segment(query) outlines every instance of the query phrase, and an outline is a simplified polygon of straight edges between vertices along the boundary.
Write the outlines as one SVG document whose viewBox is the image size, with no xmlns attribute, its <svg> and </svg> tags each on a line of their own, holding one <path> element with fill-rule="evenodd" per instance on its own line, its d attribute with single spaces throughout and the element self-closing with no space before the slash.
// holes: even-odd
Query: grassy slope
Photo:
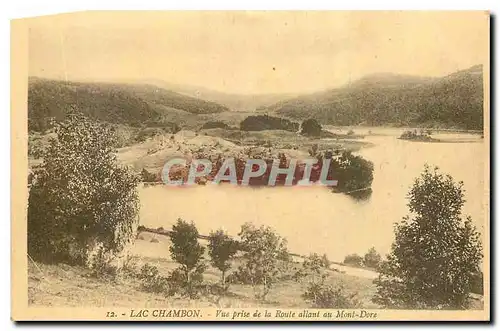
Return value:
<svg viewBox="0 0 500 331">
<path fill-rule="evenodd" d="M 195 300 L 177 297 L 167 297 L 163 295 L 144 292 L 141 288 L 140 281 L 133 278 L 121 277 L 115 280 L 107 279 L 97 279 L 89 275 L 88 269 L 61 264 L 57 265 L 37 264 L 29 261 L 28 276 L 28 297 L 30 305 L 47 306 L 80 306 L 97 307 L 114 306 L 142 308 L 147 307 L 184 308 L 197 307 L 246 308 L 252 307 L 301 308 L 311 308 L 311 306 L 300 297 L 307 287 L 305 283 L 288 280 L 277 283 L 272 289 L 264 303 L 255 299 L 251 285 L 232 284 L 227 295 L 216 304 L 214 297 L 201 297 Z M 168 272 L 179 266 L 170 259 L 169 249 L 170 242 L 167 237 L 159 236 L 149 233 L 141 233 L 130 253 L 134 256 L 133 260 L 136 264 L 136 270 L 146 263 L 157 266 L 161 274 L 166 276 Z M 348 293 L 357 293 L 357 298 L 361 303 L 361 308 L 374 309 L 380 308 L 370 300 L 376 292 L 376 288 L 371 279 L 351 275 L 330 270 L 327 282 L 333 285 L 343 285 Z M 209 283 L 215 283 L 219 281 L 221 276 L 219 271 L 210 266 L 204 274 L 204 282 Z M 473 295 L 471 309 L 482 309 L 482 296 Z M 237 257 L 233 262 L 233 270 L 240 263 Z M 152 237 L 157 238 L 159 242 L 151 242 Z M 299 268 L 299 263 L 294 263 L 292 267 Z"/>
<path fill-rule="evenodd" d="M 266 302 L 257 301 L 254 296 L 252 287 L 248 285 L 232 284 L 228 294 L 217 305 L 213 298 L 204 297 L 194 300 L 148 293 L 142 291 L 139 280 L 128 278 L 122 278 L 115 280 L 96 279 L 90 276 L 86 268 L 70 266 L 64 264 L 54 265 L 38 264 L 41 271 L 30 261 L 28 274 L 29 302 L 34 305 L 53 306 L 95 306 L 160 307 L 217 307 L 234 308 L 257 307 L 306 308 L 311 307 L 301 297 L 306 285 L 290 280 L 279 282 L 270 292 Z M 165 275 L 178 266 L 170 258 L 168 249 L 170 242 L 165 236 L 156 236 L 159 242 L 155 243 L 151 242 L 153 234 L 147 233 L 141 233 L 132 251 L 138 270 L 145 262 L 157 266 L 161 274 Z M 378 308 L 370 300 L 375 292 L 375 288 L 370 279 L 352 276 L 329 270 L 329 283 L 334 284 L 344 284 L 348 292 L 357 292 L 364 308 Z M 210 266 L 204 274 L 204 280 L 208 283 L 216 283 L 220 278 L 220 272 Z M 235 259 L 233 266 L 238 265 L 239 261 Z"/>
</svg>

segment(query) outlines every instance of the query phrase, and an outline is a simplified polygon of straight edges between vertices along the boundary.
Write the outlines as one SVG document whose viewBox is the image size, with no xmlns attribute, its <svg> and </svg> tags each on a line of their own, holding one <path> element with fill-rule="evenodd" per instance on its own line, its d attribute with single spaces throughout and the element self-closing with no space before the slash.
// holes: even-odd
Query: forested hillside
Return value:
<svg viewBox="0 0 500 331">
<path fill-rule="evenodd" d="M 167 118 L 184 114 L 206 114 L 227 111 L 227 108 L 216 103 L 202 100 L 186 96 L 151 85 L 114 84 L 108 83 L 90 83 L 68 82 L 35 78 L 30 78 L 28 93 L 28 115 L 30 131 L 43 131 L 49 127 L 51 119 L 59 120 L 63 119 L 67 110 L 72 106 L 76 106 L 79 110 L 93 118 L 117 124 L 125 124 L 135 126 L 150 122 L 161 122 Z"/>
<path fill-rule="evenodd" d="M 482 66 L 478 65 L 440 78 L 415 77 L 391 74 L 379 74 L 366 77 L 347 86 L 283 101 L 272 105 L 268 109 L 280 115 L 295 119 L 314 118 L 325 124 L 340 125 L 406 125 L 431 126 L 481 130 L 483 126 L 483 81 Z"/>
</svg>

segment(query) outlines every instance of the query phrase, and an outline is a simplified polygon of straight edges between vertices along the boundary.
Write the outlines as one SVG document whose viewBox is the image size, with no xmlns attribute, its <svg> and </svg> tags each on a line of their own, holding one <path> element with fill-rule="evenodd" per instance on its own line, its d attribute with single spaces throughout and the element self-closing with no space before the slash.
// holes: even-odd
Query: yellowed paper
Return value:
<svg viewBox="0 0 500 331">
<path fill-rule="evenodd" d="M 11 22 L 12 210 L 12 314 L 13 320 L 242 321 L 422 321 L 426 320 L 485 321 L 490 319 L 490 249 L 489 12 L 359 12 L 313 11 L 111 12 L 74 13 L 15 20 Z M 206 158 L 212 166 L 234 157 L 238 168 L 250 159 L 295 161 L 330 159 L 334 186 L 318 181 L 312 186 L 269 184 L 267 177 L 257 186 L 245 185 L 240 171 L 235 183 L 215 183 L 215 172 L 198 176 L 195 184 L 172 188 L 164 180 L 165 163 L 175 158 L 184 158 L 188 164 L 175 174 L 186 182 L 193 160 Z M 213 255 L 213 247 L 227 251 L 209 240 L 220 228 L 237 248 L 220 268 Z M 174 239 L 179 218 L 198 230 L 192 239 Z M 124 238 L 130 241 L 99 259 L 100 244 L 121 242 Z M 386 290 L 380 282 L 389 265 L 396 269 Z M 395 230 L 406 217 L 419 226 Z M 127 189 L 128 177 L 119 168 L 138 178 L 136 185 Z M 469 215 L 474 229 L 467 233 L 463 225 Z M 427 164 L 429 177 L 420 185 L 414 181 L 424 175 Z M 111 142 L 103 134 L 111 132 L 116 139 Z M 72 110 L 85 117 L 76 121 Z"/>
</svg>

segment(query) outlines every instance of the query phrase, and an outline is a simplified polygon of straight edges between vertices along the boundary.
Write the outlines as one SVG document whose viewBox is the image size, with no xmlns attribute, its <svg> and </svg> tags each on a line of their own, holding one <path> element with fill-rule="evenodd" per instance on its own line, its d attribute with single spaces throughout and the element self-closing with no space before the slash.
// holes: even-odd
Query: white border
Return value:
<svg viewBox="0 0 500 331">
<path fill-rule="evenodd" d="M 500 1 L 496 0 L 466 0 L 442 1 L 430 0 L 408 1 L 393 1 L 387 0 L 369 1 L 351 0 L 342 2 L 338 1 L 326 1 L 312 0 L 302 1 L 292 0 L 271 2 L 267 0 L 225 1 L 221 0 L 202 1 L 185 0 L 166 4 L 164 0 L 144 0 L 127 3 L 120 1 L 89 0 L 80 2 L 64 0 L 53 0 L 35 1 L 22 0 L 10 1 L 6 0 L 2 2 L 0 10 L 0 34 L 2 41 L 0 49 L 2 70 L 1 80 L 2 86 L 0 90 L 1 99 L 0 126 L 0 145 L 4 154 L 10 155 L 10 23 L 10 19 L 31 17 L 52 14 L 85 10 L 182 10 L 280 10 L 292 9 L 297 10 L 445 10 L 491 10 L 493 14 L 499 12 Z M 0 241 L 2 245 L 0 251 L 2 265 L 7 266 L 6 270 L 0 274 L 3 294 L 1 304 L 2 317 L 0 330 L 12 330 L 15 326 L 10 320 L 10 164 L 10 160 L 5 159 L 1 164 L 0 199 L 2 219 L 6 228 L 0 232 Z M 129 329 L 136 326 L 120 324 L 119 329 Z M 499 125 L 498 114 L 492 124 L 493 128 Z M 497 176 L 494 181 L 496 192 L 500 181 Z M 181 325 L 186 330 L 195 329 L 195 326 Z M 85 325 L 79 329 L 90 330 L 93 325 Z M 350 329 L 361 329 L 361 325 L 350 325 Z M 41 327 L 36 325 L 30 325 L 23 328 L 28 329 Z M 498 238 L 498 225 L 492 237 Z M 499 86 L 495 86 L 494 95 L 498 95 Z M 155 326 L 163 328 L 173 326 L 162 324 Z M 494 265 L 498 264 L 498 256 L 494 254 L 495 258 Z M 403 329 L 402 325 L 396 325 L 395 329 Z M 443 326 L 443 329 L 450 329 L 454 326 Z M 211 328 L 219 328 L 221 325 L 212 325 Z M 477 328 L 481 325 L 471 325 L 470 328 Z M 495 72 L 491 72 L 490 77 L 496 77 Z M 498 34 L 493 42 L 498 43 Z M 493 152 L 498 153 L 498 144 Z M 274 327 L 261 325 L 265 329 Z M 243 330 L 251 327 L 242 325 Z M 338 324 L 331 327 L 345 327 Z M 302 325 L 304 329 L 313 327 Z M 491 114 L 495 113 L 495 109 L 491 109 Z M 498 278 L 491 281 L 496 284 Z M 52 328 L 51 324 L 44 327 Z M 499 202 L 497 197 L 494 202 Z"/>
</svg>

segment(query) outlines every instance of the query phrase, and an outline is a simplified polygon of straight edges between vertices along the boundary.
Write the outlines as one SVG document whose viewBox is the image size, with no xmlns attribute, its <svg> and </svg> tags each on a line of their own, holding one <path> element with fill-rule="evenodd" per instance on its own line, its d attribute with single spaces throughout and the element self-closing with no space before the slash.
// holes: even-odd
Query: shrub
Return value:
<svg viewBox="0 0 500 331">
<path fill-rule="evenodd" d="M 323 254 L 321 258 L 321 263 L 324 268 L 329 269 L 332 263 L 331 262 L 328 258 L 326 254 Z"/>
<path fill-rule="evenodd" d="M 152 128 L 148 127 L 148 128 L 141 129 L 137 134 L 136 137 L 136 141 L 139 142 L 143 142 L 150 138 L 160 135 L 164 134 L 164 131 L 160 128 Z"/>
<path fill-rule="evenodd" d="M 363 259 L 360 255 L 356 254 L 352 254 L 348 255 L 344 258 L 344 262 L 342 262 L 346 265 L 354 266 L 358 267 L 363 265 Z"/>
<path fill-rule="evenodd" d="M 137 272 L 137 263 L 131 255 L 126 255 L 124 259 L 122 264 L 121 271 L 122 272 L 124 276 L 132 277 L 136 277 L 138 273 Z"/>
<path fill-rule="evenodd" d="M 101 278 L 109 278 L 107 277 L 115 278 L 118 274 L 118 267 L 112 263 L 113 261 L 113 256 L 101 248 L 97 248 L 94 254 L 90 255 L 87 260 L 87 265 L 91 270 L 90 275 L 94 277 Z"/>
<path fill-rule="evenodd" d="M 141 284 L 143 289 L 148 292 L 157 293 L 168 293 L 169 291 L 168 283 L 167 279 L 159 274 L 158 268 L 147 263 L 147 264 L 143 265 L 140 271 L 139 278 L 142 282 Z"/>
<path fill-rule="evenodd" d="M 57 123 L 55 127 L 56 138 L 52 138 L 44 155 L 44 164 L 35 170 L 33 183 L 30 190 L 28 210 L 28 252 L 33 258 L 49 262 L 85 263 L 91 251 L 99 247 L 108 253 L 119 253 L 132 238 L 137 226 L 139 203 L 137 189 L 138 179 L 129 169 L 119 166 L 113 148 L 113 138 L 109 126 L 91 121 L 77 112 L 73 112 L 64 122 Z"/>
<path fill-rule="evenodd" d="M 157 175 L 148 171 L 147 169 L 143 168 L 141 172 L 141 178 L 143 182 L 157 182 L 159 179 Z"/>
<path fill-rule="evenodd" d="M 230 128 L 229 125 L 221 121 L 209 121 L 202 125 L 201 129 L 210 129 L 217 128 L 228 129 Z"/>
<path fill-rule="evenodd" d="M 469 297 L 475 279 L 480 271 L 480 263 L 482 259 L 482 247 L 479 235 L 470 218 L 462 219 L 461 212 L 464 202 L 463 182 L 455 183 L 451 176 L 439 173 L 437 167 L 432 172 L 427 165 L 420 177 L 416 179 L 408 195 L 408 207 L 413 216 L 406 216 L 395 228 L 395 240 L 386 262 L 381 264 L 379 277 L 375 281 L 377 293 L 372 301 L 385 307 L 411 309 L 463 309 L 468 307 Z"/>
<path fill-rule="evenodd" d="M 352 294 L 347 293 L 342 285 L 337 287 L 322 283 L 313 283 L 315 282 L 309 284 L 308 288 L 302 296 L 304 300 L 312 304 L 313 308 L 323 309 L 338 308 L 359 308 L 359 303 L 356 293 Z"/>
</svg>

